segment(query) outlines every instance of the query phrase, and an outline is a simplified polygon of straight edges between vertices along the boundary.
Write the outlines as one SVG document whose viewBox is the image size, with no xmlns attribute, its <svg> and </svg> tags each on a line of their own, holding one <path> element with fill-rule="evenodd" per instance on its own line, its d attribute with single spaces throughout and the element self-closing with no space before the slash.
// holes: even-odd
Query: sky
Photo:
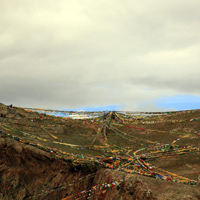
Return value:
<svg viewBox="0 0 200 200">
<path fill-rule="evenodd" d="M 102 0 L 98 1 L 90 0 L 45 0 L 41 1 L 37 0 L 0 0 L 0 102 L 25 107 L 76 110 L 120 110 L 143 111 L 157 111 L 195 109 L 200 109 L 200 58 L 200 0 L 159 0 L 124 0 Z"/>
</svg>

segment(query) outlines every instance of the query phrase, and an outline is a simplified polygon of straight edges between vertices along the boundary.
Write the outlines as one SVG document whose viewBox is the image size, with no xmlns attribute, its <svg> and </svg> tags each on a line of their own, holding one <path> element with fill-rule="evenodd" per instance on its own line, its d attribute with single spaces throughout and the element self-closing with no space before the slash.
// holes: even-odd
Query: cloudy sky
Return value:
<svg viewBox="0 0 200 200">
<path fill-rule="evenodd" d="M 59 109 L 92 109 L 96 108 L 141 111 L 175 110 L 200 108 L 200 4 L 200 0 L 147 0 L 101 0 L 97 1 L 91 0 L 17 0 L 0 0 L 0 102 L 17 106 Z"/>
</svg>

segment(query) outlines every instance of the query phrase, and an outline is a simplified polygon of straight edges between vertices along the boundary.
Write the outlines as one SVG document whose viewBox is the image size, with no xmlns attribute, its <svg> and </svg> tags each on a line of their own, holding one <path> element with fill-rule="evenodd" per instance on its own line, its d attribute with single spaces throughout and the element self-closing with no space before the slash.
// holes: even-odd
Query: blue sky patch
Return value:
<svg viewBox="0 0 200 200">
<path fill-rule="evenodd" d="M 170 97 L 166 97 L 160 98 L 155 101 L 155 105 L 158 107 L 162 107 L 167 109 L 174 108 L 176 110 L 187 110 L 196 109 L 200 109 L 200 96 L 190 95 L 177 95 Z"/>
</svg>

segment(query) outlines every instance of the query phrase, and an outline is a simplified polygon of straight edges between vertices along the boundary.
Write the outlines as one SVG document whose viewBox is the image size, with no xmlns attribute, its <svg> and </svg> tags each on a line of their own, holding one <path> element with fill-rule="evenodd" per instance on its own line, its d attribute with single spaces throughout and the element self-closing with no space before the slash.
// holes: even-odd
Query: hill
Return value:
<svg viewBox="0 0 200 200">
<path fill-rule="evenodd" d="M 100 117 L 89 119 L 72 119 L 68 117 L 56 117 L 45 114 L 51 112 L 46 110 L 34 110 L 2 105 L 0 107 L 0 132 L 1 136 L 0 143 L 1 148 L 0 169 L 1 190 L 0 191 L 1 199 L 105 199 L 200 199 L 199 180 L 200 170 L 200 140 L 199 133 L 200 125 L 199 121 L 200 110 L 194 110 L 178 112 L 154 113 L 105 112 L 93 113 L 85 113 L 90 115 L 94 114 Z"/>
</svg>

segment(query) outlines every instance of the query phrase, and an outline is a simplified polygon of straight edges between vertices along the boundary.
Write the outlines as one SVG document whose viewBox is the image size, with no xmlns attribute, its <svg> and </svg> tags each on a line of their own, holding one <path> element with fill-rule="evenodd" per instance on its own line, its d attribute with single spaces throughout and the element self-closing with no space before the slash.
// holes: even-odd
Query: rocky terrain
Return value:
<svg viewBox="0 0 200 200">
<path fill-rule="evenodd" d="M 125 199 L 179 199 L 186 200 L 200 199 L 200 187 L 199 183 L 200 167 L 200 152 L 192 150 L 183 154 L 174 152 L 165 151 L 167 156 L 158 156 L 155 158 L 146 158 L 148 163 L 159 168 L 187 178 L 195 182 L 188 181 L 189 184 L 185 184 L 181 181 L 173 181 L 165 180 L 155 177 L 137 173 L 130 173 L 131 168 L 127 168 L 121 171 L 118 165 L 111 164 L 127 158 L 122 156 L 132 156 L 134 151 L 147 145 L 148 141 L 153 141 L 167 144 L 171 143 L 178 138 L 183 138 L 178 141 L 179 147 L 189 145 L 195 147 L 199 147 L 200 143 L 199 133 L 200 125 L 199 117 L 200 113 L 199 110 L 188 112 L 179 112 L 161 116 L 162 115 L 139 119 L 129 120 L 128 126 L 119 126 L 120 121 L 112 120 L 106 130 L 106 138 L 103 132 L 98 132 L 99 127 L 102 127 L 102 120 L 98 118 L 94 119 L 80 120 L 50 116 L 43 113 L 38 113 L 15 107 L 1 104 L 0 130 L 1 134 L 0 143 L 1 154 L 0 155 L 0 199 L 11 200 L 17 199 L 21 200 L 26 199 L 48 199 L 55 200 L 60 199 L 64 200 L 69 199 L 120 200 Z M 114 145 L 122 149 L 131 148 L 130 152 L 115 152 Z M 112 151 L 107 148 L 100 148 L 106 145 L 106 139 L 112 144 Z M 144 149 L 139 158 L 150 150 Z M 118 158 L 115 162 L 111 161 L 111 158 Z M 122 169 L 123 161 L 120 166 Z M 156 155 L 160 155 L 159 151 Z"/>
</svg>

